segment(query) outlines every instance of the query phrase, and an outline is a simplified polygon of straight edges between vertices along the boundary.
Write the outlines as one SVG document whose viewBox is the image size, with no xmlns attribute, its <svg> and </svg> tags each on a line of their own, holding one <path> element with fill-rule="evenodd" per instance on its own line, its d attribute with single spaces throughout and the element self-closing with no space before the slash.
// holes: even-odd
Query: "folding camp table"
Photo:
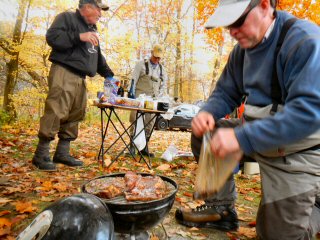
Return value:
<svg viewBox="0 0 320 240">
<path fill-rule="evenodd" d="M 95 102 L 95 106 L 101 109 L 101 143 L 99 152 L 98 157 L 98 163 L 101 159 L 102 165 L 104 167 L 104 154 L 107 153 L 120 139 L 124 144 L 125 146 L 111 162 L 107 167 L 110 167 L 123 153 L 127 148 L 133 160 L 137 161 L 136 157 L 131 153 L 130 148 L 130 143 L 132 143 L 135 148 L 138 152 L 140 157 L 139 161 L 143 160 L 147 165 L 150 170 L 152 167 L 150 157 L 149 155 L 147 160 L 145 156 L 143 156 L 134 142 L 134 140 L 140 135 L 138 134 L 143 134 L 146 139 L 146 150 L 148 150 L 148 143 L 154 129 L 156 121 L 152 122 L 158 118 L 160 114 L 164 114 L 166 112 L 157 110 L 145 109 L 139 108 L 112 104 L 108 103 L 99 103 Z M 122 120 L 119 116 L 116 110 L 121 110 L 136 111 L 136 120 L 127 127 L 124 124 Z M 105 142 L 108 131 L 110 123 L 116 131 L 118 136 L 105 150 Z M 128 130 L 133 126 L 137 126 L 138 118 L 142 118 L 144 128 L 137 133 L 133 138 Z M 144 130 L 148 124 L 152 124 L 151 132 L 149 137 L 146 137 Z M 146 123 L 143 116 L 147 113 L 153 114 L 151 119 Z M 120 128 L 116 126 L 112 117 L 113 115 L 120 124 Z M 129 138 L 129 142 L 126 142 L 124 137 L 126 134 Z"/>
</svg>

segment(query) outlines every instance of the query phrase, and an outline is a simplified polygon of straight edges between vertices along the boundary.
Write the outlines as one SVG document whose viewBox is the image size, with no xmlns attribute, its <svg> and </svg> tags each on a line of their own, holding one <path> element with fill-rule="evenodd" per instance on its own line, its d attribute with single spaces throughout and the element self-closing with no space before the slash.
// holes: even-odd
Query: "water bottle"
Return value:
<svg viewBox="0 0 320 240">
<path fill-rule="evenodd" d="M 111 100 L 111 96 L 113 88 L 111 82 L 106 79 L 104 82 L 104 97 L 105 97 L 107 102 L 111 103 L 110 100 Z"/>
</svg>

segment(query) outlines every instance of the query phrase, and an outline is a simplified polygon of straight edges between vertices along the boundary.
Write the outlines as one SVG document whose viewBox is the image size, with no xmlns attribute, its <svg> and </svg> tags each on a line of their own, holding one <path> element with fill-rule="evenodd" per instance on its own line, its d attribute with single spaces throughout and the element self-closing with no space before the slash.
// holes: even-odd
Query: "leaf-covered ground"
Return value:
<svg viewBox="0 0 320 240">
<path fill-rule="evenodd" d="M 31 161 L 37 142 L 37 126 L 19 125 L 13 126 L 4 126 L 0 132 L 0 165 L 1 169 L 0 184 L 0 239 L 14 239 L 43 209 L 59 199 L 81 192 L 81 186 L 89 180 L 98 176 L 131 170 L 139 172 L 150 172 L 167 176 L 178 182 L 179 188 L 173 208 L 163 221 L 163 225 L 170 239 L 255 239 L 255 216 L 260 196 L 260 179 L 258 175 L 249 176 L 237 174 L 238 198 L 236 206 L 239 216 L 241 226 L 237 232 L 223 232 L 211 229 L 205 229 L 187 228 L 176 223 L 173 212 L 179 207 L 194 207 L 202 203 L 192 201 L 193 183 L 197 166 L 192 157 L 181 157 L 170 162 L 160 159 L 161 155 L 172 142 L 180 151 L 191 152 L 190 145 L 190 132 L 168 131 L 155 131 L 150 143 L 150 149 L 157 155 L 152 160 L 152 170 L 148 169 L 144 162 L 136 162 L 132 159 L 123 155 L 108 170 L 97 163 L 96 157 L 100 144 L 100 126 L 96 124 L 82 124 L 80 130 L 79 137 L 72 145 L 72 154 L 85 162 L 85 167 L 73 168 L 58 164 L 58 172 L 45 172 L 37 170 L 32 166 Z M 106 156 L 106 165 L 123 148 L 123 144 L 118 143 Z M 164 239 L 164 230 L 158 225 L 150 233 L 153 240 Z M 117 135 L 111 127 L 106 142 L 110 143 Z M 55 140 L 51 145 L 52 154 L 57 141 Z"/>
</svg>

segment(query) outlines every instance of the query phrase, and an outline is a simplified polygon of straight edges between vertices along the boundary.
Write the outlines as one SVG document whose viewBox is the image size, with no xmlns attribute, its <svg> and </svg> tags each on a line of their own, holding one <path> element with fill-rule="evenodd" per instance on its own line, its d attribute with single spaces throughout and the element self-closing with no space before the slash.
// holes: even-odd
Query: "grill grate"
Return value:
<svg viewBox="0 0 320 240">
<path fill-rule="evenodd" d="M 176 190 L 175 186 L 168 182 L 164 180 L 165 183 L 167 188 L 167 192 L 164 197 L 156 200 L 146 201 L 127 201 L 124 195 L 122 195 L 115 197 L 111 199 L 101 198 L 100 196 L 100 200 L 101 199 L 106 203 L 123 205 L 128 204 L 139 204 L 143 203 L 144 204 L 147 202 L 157 201 L 163 199 L 167 197 L 176 191 Z M 90 193 L 86 188 L 85 190 Z"/>
</svg>

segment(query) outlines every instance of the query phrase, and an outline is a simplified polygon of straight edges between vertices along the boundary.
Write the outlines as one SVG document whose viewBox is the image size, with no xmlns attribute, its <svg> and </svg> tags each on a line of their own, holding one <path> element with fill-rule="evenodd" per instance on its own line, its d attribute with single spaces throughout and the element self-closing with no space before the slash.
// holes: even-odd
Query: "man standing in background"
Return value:
<svg viewBox="0 0 320 240">
<path fill-rule="evenodd" d="M 160 63 L 161 58 L 163 58 L 163 53 L 164 51 L 162 46 L 158 44 L 155 44 L 152 50 L 150 59 L 142 60 L 138 62 L 135 66 L 132 76 L 132 80 L 130 90 L 128 96 L 132 98 L 139 97 L 140 94 L 145 94 L 146 96 L 157 97 L 167 93 L 167 75 L 164 68 Z M 147 139 L 151 138 L 150 137 L 152 127 L 154 124 L 155 119 L 146 126 L 145 130 Z M 154 156 L 154 154 L 149 152 L 147 147 L 140 152 L 144 155 Z M 130 118 L 131 123 L 135 121 L 136 117 L 136 111 L 131 111 Z M 145 122 L 148 123 L 152 117 L 152 114 L 145 114 Z M 130 148 L 131 154 L 135 154 L 135 149 L 132 143 Z M 131 128 L 131 134 L 134 135 L 134 128 Z"/>
</svg>

